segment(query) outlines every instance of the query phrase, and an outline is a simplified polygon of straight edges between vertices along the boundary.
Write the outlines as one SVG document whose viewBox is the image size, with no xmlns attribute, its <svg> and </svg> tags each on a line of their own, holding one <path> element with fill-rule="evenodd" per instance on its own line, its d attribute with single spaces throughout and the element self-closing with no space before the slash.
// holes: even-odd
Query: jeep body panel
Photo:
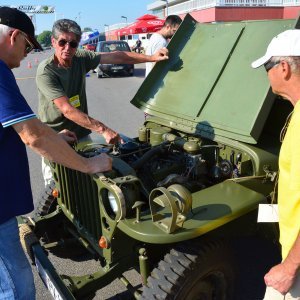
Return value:
<svg viewBox="0 0 300 300">
<path fill-rule="evenodd" d="M 249 143 L 256 143 L 258 140 L 274 100 L 264 68 L 256 70 L 251 68 L 251 62 L 264 54 L 268 44 L 275 35 L 285 30 L 295 28 L 295 20 L 277 20 L 208 24 L 197 23 L 188 15 L 168 45 L 170 53 L 169 60 L 161 62 L 154 67 L 143 83 L 132 101 L 135 106 L 142 109 L 148 114 L 167 120 L 171 127 L 178 129 L 190 134 L 198 134 L 205 138 L 214 139 L 221 136 Z"/>
</svg>

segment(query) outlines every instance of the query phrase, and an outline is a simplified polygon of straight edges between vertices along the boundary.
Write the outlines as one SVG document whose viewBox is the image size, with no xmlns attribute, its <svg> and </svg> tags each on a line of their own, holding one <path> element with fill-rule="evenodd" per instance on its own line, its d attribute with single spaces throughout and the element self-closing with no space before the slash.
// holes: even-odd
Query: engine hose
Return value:
<svg viewBox="0 0 300 300">
<path fill-rule="evenodd" d="M 163 142 L 163 143 L 159 145 L 154 147 L 143 155 L 142 157 L 133 163 L 132 162 L 131 166 L 134 170 L 138 170 L 148 161 L 155 156 L 160 154 L 164 154 L 166 150 L 166 146 L 167 146 L 171 143 L 169 142 Z"/>
</svg>

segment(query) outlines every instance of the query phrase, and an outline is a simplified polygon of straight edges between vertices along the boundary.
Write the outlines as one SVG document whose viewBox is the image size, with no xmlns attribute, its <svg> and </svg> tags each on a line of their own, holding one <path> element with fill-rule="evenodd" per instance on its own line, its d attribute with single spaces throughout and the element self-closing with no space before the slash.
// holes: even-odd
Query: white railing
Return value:
<svg viewBox="0 0 300 300">
<path fill-rule="evenodd" d="M 168 14 L 180 14 L 190 12 L 192 11 L 216 6 L 216 0 L 192 0 L 186 2 L 171 6 L 168 7 Z"/>
<path fill-rule="evenodd" d="M 238 6 L 243 7 L 247 6 L 248 7 L 265 6 L 269 7 L 280 6 L 285 6 L 300 5 L 300 0 L 191 0 L 186 2 L 173 5 L 169 5 L 168 10 L 168 14 L 181 14 L 193 11 L 211 7 L 225 6 Z M 157 16 L 162 14 L 157 11 L 154 12 Z"/>
<path fill-rule="evenodd" d="M 282 0 L 218 0 L 216 6 L 235 6 L 242 7 L 249 6 L 247 7 L 260 6 L 281 6 L 283 5 Z"/>
<path fill-rule="evenodd" d="M 282 0 L 283 4 L 283 6 L 296 6 L 300 5 L 300 1 L 298 0 Z"/>
<path fill-rule="evenodd" d="M 165 17 L 165 12 L 162 8 L 161 10 L 156 10 L 151 12 L 151 14 L 155 15 L 156 16 L 161 19 L 164 19 Z"/>
</svg>

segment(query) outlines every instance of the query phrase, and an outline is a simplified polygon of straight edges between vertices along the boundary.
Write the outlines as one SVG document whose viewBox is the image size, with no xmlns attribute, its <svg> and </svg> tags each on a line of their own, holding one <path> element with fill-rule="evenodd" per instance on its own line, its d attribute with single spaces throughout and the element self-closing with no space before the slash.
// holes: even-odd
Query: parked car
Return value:
<svg viewBox="0 0 300 300">
<path fill-rule="evenodd" d="M 99 65 L 96 70 L 97 76 L 98 78 L 103 77 L 108 77 L 117 74 L 119 75 L 122 74 L 133 76 L 134 72 L 134 65 L 132 64 L 99 64 Z M 129 52 L 131 51 L 129 46 L 127 42 L 125 41 L 101 41 L 97 43 L 96 52 L 106 52 L 121 51 L 125 51 Z"/>
<path fill-rule="evenodd" d="M 39 240 L 32 241 L 29 254 L 34 254 L 38 270 L 55 299 L 89 299 L 99 289 L 118 278 L 134 293 L 135 299 L 147 299 L 184 300 L 191 299 L 226 300 L 239 299 L 234 295 L 245 272 L 236 256 L 244 254 L 234 246 L 238 240 L 254 241 L 260 239 L 272 245 L 272 251 L 260 252 L 260 265 L 267 271 L 272 265 L 268 259 L 271 254 L 279 250 L 277 223 L 257 223 L 258 204 L 274 201 L 280 144 L 280 133 L 287 117 L 293 108 L 288 101 L 284 101 L 273 94 L 263 70 L 255 71 L 250 66 L 251 62 L 262 54 L 267 44 L 273 36 L 300 23 L 293 20 L 281 20 L 204 24 L 198 24 L 191 16 L 187 15 L 169 44 L 170 59 L 156 64 L 138 90 L 131 103 L 150 115 L 137 130 L 137 136 L 133 138 L 122 137 L 123 142 L 113 148 L 102 141 L 74 146 L 79 154 L 88 157 L 105 152 L 113 158 L 113 171 L 91 175 L 84 174 L 57 164 L 51 164 L 54 181 L 46 188 L 36 212 L 36 218 L 26 220 Z M 94 255 L 97 271 L 79 276 L 58 274 L 45 254 L 45 250 L 54 252 L 60 250 L 69 255 L 79 249 L 78 242 Z M 133 287 L 123 274 L 132 267 L 141 274 L 143 287 Z M 106 42 L 99 45 L 119 45 L 121 42 Z M 248 251 L 254 250 L 256 246 L 252 241 Z M 262 299 L 262 295 L 246 299 Z M 262 275 L 259 281 L 264 285 Z M 254 265 L 252 271 L 258 272 Z"/>
<path fill-rule="evenodd" d="M 87 44 L 82 47 L 85 49 L 91 51 L 95 51 L 96 49 L 96 44 L 95 43 L 93 44 Z"/>
<path fill-rule="evenodd" d="M 45 50 L 51 50 L 51 44 L 46 45 L 48 44 L 41 44 L 41 45 L 44 51 Z"/>
</svg>

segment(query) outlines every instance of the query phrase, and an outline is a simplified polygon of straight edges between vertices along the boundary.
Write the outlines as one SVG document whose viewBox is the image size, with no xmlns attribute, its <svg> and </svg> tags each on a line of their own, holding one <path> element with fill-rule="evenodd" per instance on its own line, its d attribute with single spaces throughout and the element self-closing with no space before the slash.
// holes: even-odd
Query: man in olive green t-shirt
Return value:
<svg viewBox="0 0 300 300">
<path fill-rule="evenodd" d="M 42 122 L 46 123 L 55 130 L 60 131 L 66 128 L 76 133 L 78 139 L 81 139 L 91 133 L 91 128 L 80 122 L 81 118 L 89 118 L 88 116 L 85 117 L 88 113 L 86 93 L 85 82 L 85 74 L 90 70 L 95 68 L 99 63 L 99 54 L 89 51 L 77 50 L 77 51 L 73 58 L 71 66 L 68 68 L 64 68 L 56 65 L 54 55 L 43 61 L 38 67 L 36 80 L 37 82 L 39 98 L 39 116 Z M 76 119 L 71 115 L 69 116 L 67 111 L 64 112 L 62 102 L 66 99 L 58 100 L 65 97 L 68 99 L 64 109 L 68 109 L 70 105 L 74 110 L 73 115 L 78 110 L 82 115 L 76 116 L 79 120 L 76 124 Z M 98 126 L 103 130 L 98 132 L 103 132 L 104 124 Z M 114 138 L 116 133 L 111 132 L 111 137 Z M 90 122 L 97 122 L 91 118 Z M 111 142 L 109 139 L 107 142 Z"/>
<path fill-rule="evenodd" d="M 61 19 L 54 23 L 52 31 L 52 45 L 55 50 L 54 54 L 39 65 L 37 72 L 36 81 L 38 89 L 39 103 L 39 116 L 42 121 L 57 131 L 64 129 L 68 129 L 76 133 L 79 139 L 86 137 L 92 131 L 103 135 L 107 143 L 116 143 L 120 138 L 117 132 L 111 129 L 101 122 L 89 116 L 88 114 L 86 94 L 86 73 L 97 67 L 99 63 L 107 64 L 112 63 L 118 63 L 131 64 L 149 62 L 155 62 L 168 59 L 168 49 L 161 49 L 151 56 L 132 52 L 117 51 L 108 53 L 96 53 L 77 49 L 81 38 L 81 28 L 76 22 L 66 19 Z M 45 184 L 49 184 L 52 177 L 49 167 L 44 173 Z M 49 175 L 50 179 L 46 180 L 46 171 Z"/>
</svg>

